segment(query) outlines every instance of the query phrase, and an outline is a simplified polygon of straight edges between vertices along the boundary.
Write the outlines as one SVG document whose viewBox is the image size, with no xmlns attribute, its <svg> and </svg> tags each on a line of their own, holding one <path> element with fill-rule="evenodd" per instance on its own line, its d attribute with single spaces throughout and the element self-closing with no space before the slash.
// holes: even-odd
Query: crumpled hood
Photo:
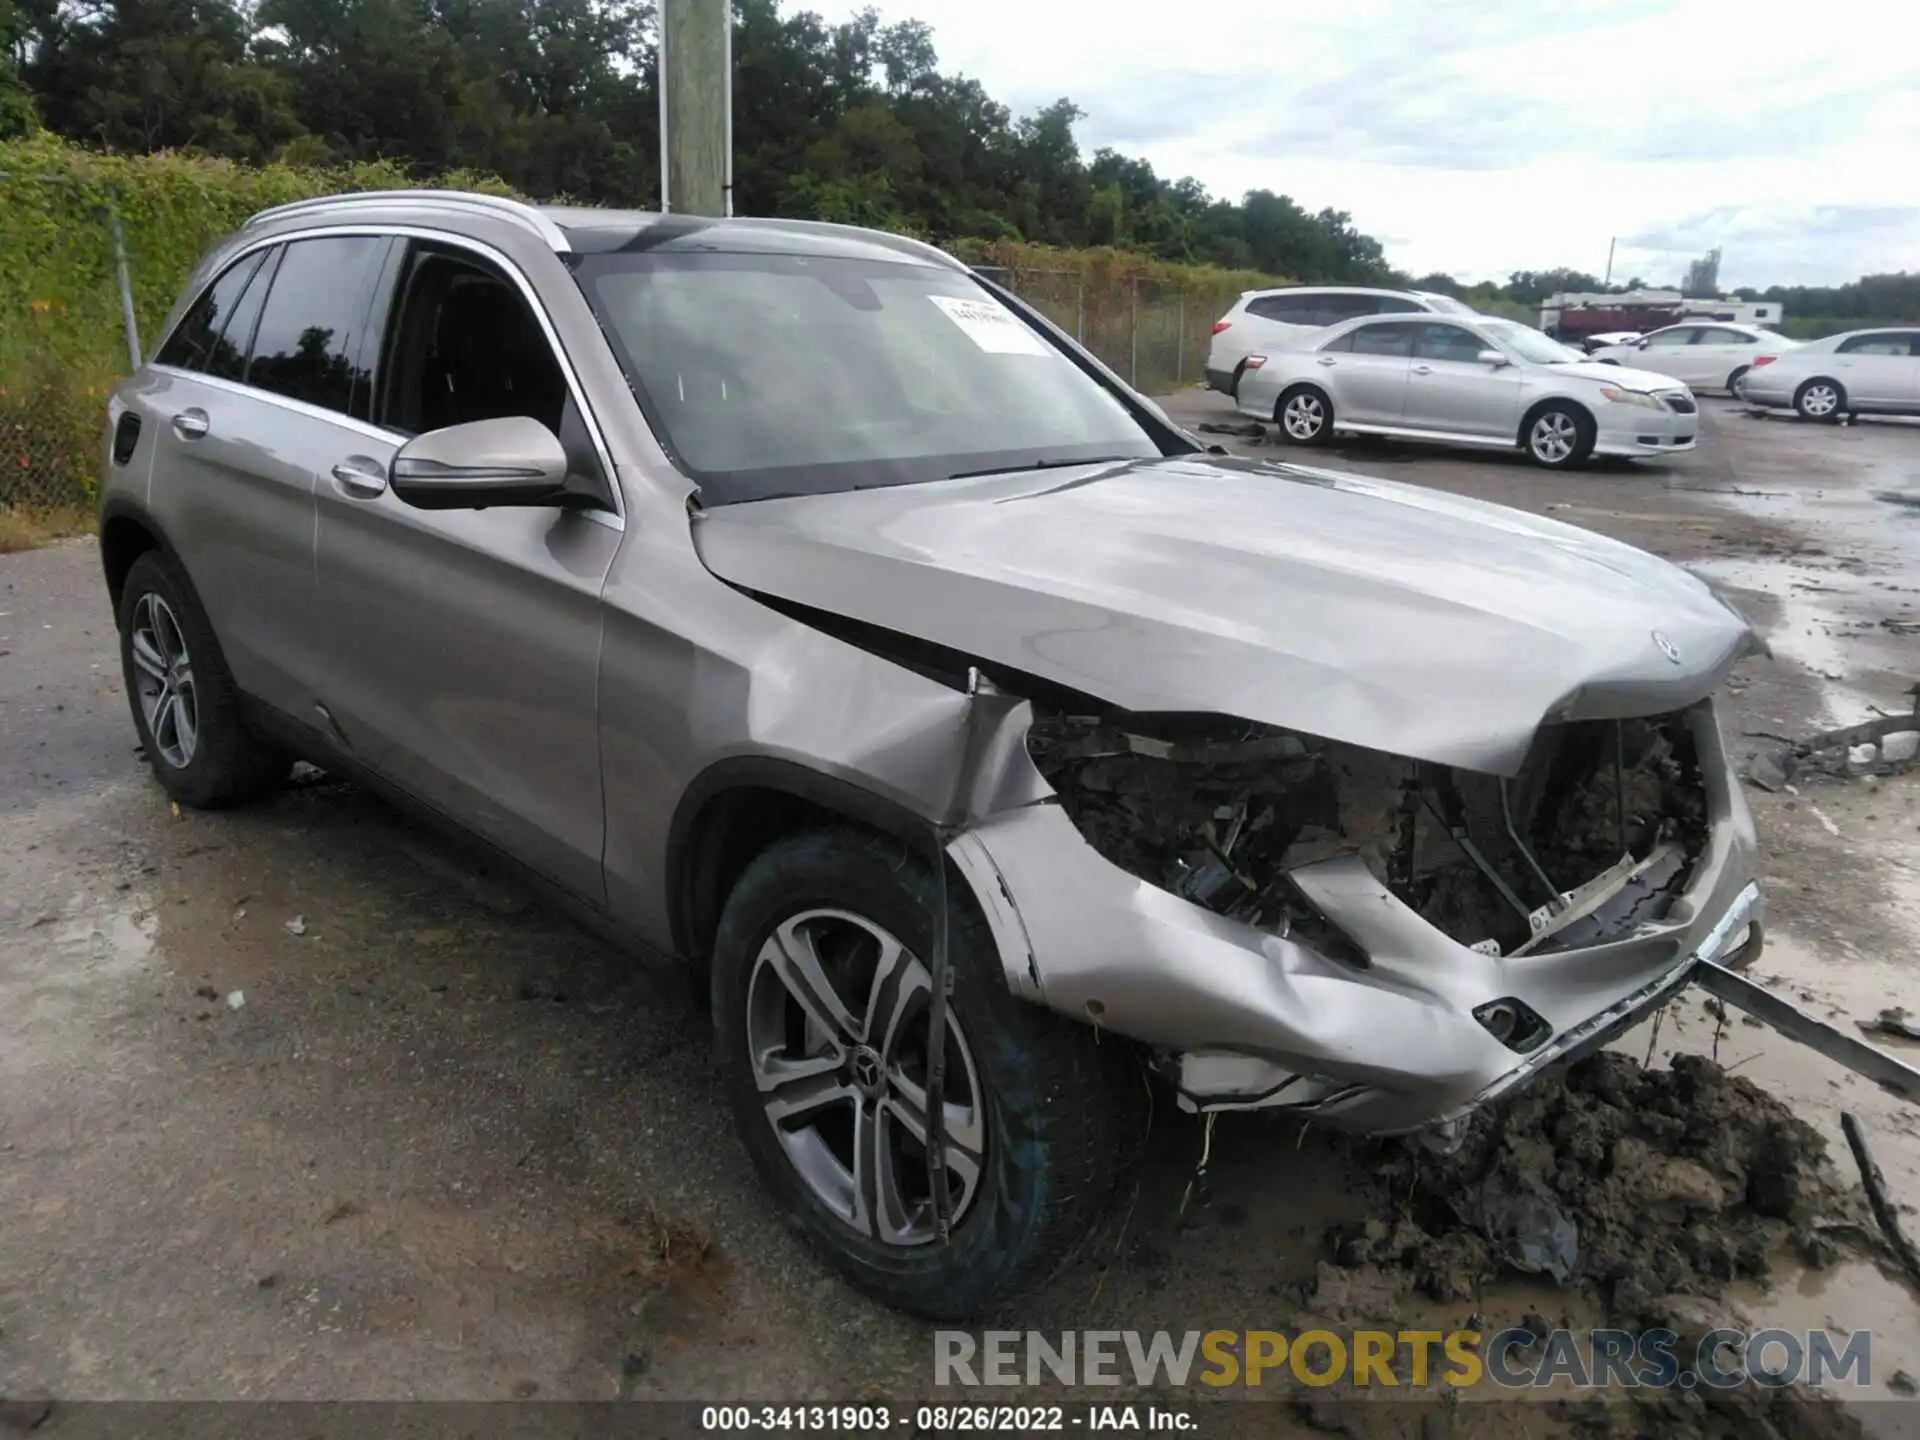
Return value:
<svg viewBox="0 0 1920 1440">
<path fill-rule="evenodd" d="M 1574 527 L 1428 489 L 1288 465 L 1188 455 L 723 506 L 700 515 L 693 536 L 706 566 L 733 585 L 942 645 L 991 664 L 1032 674 L 1135 712 L 1215 712 L 1425 760 L 1512 775 L 1543 720 L 1631 716 L 1675 710 L 1708 695 L 1753 642 L 1749 628 L 1697 578 L 1646 553 Z"/>
</svg>

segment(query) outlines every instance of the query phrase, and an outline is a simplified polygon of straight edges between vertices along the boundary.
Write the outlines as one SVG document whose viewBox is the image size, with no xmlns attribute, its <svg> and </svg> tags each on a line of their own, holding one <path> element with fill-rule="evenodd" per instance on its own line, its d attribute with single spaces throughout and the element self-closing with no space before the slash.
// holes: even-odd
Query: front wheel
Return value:
<svg viewBox="0 0 1920 1440">
<path fill-rule="evenodd" d="M 987 927 L 957 889 L 949 900 L 950 999 L 944 1029 L 943 1165 L 949 1229 L 941 1238 L 929 1154 L 930 956 L 938 894 L 931 866 L 879 834 L 833 827 L 781 839 L 750 863 L 727 901 L 713 952 L 712 997 L 718 1055 L 738 1134 L 775 1202 L 830 1263 L 883 1302 L 930 1318 L 962 1320 L 1017 1294 L 1069 1259 L 1101 1214 L 1136 1133 L 1124 1114 L 1141 1081 L 1124 1073 L 1128 1047 L 1014 997 Z"/>
<path fill-rule="evenodd" d="M 1554 469 L 1574 468 L 1584 463 L 1591 452 L 1595 441 L 1595 427 L 1590 417 L 1571 406 L 1556 404 L 1545 407 L 1531 416 L 1524 429 L 1522 443 L 1531 461 L 1544 467 Z"/>
<path fill-rule="evenodd" d="M 1822 377 L 1805 382 L 1796 393 L 1793 405 L 1800 416 L 1810 421 L 1828 423 L 1837 421 L 1845 403 L 1844 392 L 1838 382 Z"/>
<path fill-rule="evenodd" d="M 1281 435 L 1289 442 L 1307 446 L 1325 445 L 1332 435 L 1333 407 L 1330 398 L 1316 387 L 1302 384 L 1284 393 L 1276 404 L 1275 421 Z"/>
</svg>

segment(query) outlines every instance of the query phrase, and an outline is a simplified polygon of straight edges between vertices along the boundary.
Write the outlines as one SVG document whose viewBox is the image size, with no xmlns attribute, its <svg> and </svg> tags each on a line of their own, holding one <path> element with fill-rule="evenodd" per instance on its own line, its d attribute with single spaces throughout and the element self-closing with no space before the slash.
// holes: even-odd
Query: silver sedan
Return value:
<svg viewBox="0 0 1920 1440">
<path fill-rule="evenodd" d="M 1591 455 L 1654 456 L 1690 450 L 1697 440 L 1697 403 L 1687 386 L 1652 372 L 1595 362 L 1517 322 L 1488 317 L 1448 317 L 1361 319 L 1314 334 L 1303 348 L 1250 356 L 1237 394 L 1240 412 L 1275 425 L 1282 440 L 1303 445 L 1323 444 L 1339 431 L 1521 450 L 1537 463 L 1554 469 L 1579 466 Z"/>
</svg>

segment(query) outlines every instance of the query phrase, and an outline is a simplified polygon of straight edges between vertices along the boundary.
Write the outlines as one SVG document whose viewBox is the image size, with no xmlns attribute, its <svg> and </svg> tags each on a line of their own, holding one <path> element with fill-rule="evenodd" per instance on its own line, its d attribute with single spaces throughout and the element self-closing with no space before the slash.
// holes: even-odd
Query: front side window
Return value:
<svg viewBox="0 0 1920 1440">
<path fill-rule="evenodd" d="M 366 411 L 365 374 L 358 359 L 371 305 L 372 293 L 390 242 L 381 236 L 346 236 L 294 241 L 287 245 L 262 310 L 245 379 L 253 386 L 343 414 Z"/>
<path fill-rule="evenodd" d="M 411 435 L 473 421 L 519 416 L 537 419 L 561 436 L 568 393 L 564 375 L 547 337 L 520 290 L 488 263 L 448 248 L 416 244 L 407 259 L 386 337 L 373 416 L 376 423 Z"/>
<path fill-rule="evenodd" d="M 709 505 L 933 481 L 966 475 L 1163 454 L 1158 438 L 1117 396 L 965 272 L 869 257 L 654 250 L 583 255 L 574 272 L 654 430 Z"/>
<path fill-rule="evenodd" d="M 252 280 L 265 258 L 265 252 L 253 252 L 226 270 L 205 291 L 158 351 L 154 362 L 183 369 L 226 375 L 234 358 L 244 359 L 246 336 L 240 333 L 236 340 L 228 336 L 230 324 Z"/>
<path fill-rule="evenodd" d="M 1489 347 L 1480 337 L 1458 326 L 1449 324 L 1430 323 L 1420 327 L 1420 333 L 1416 345 L 1416 354 L 1423 359 L 1477 363 L 1480 353 Z"/>
<path fill-rule="evenodd" d="M 1417 326 L 1409 323 L 1385 323 L 1360 326 L 1352 332 L 1352 354 L 1405 358 L 1411 357 Z"/>
</svg>

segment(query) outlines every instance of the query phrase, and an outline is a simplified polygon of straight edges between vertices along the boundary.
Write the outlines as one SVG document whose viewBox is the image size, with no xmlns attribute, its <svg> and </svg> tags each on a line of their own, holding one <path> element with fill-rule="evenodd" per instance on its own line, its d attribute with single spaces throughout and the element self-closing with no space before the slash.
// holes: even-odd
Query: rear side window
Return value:
<svg viewBox="0 0 1920 1440">
<path fill-rule="evenodd" d="M 1391 296 L 1373 297 L 1371 313 L 1381 314 L 1420 313 L 1430 308 L 1414 300 Z"/>
<path fill-rule="evenodd" d="M 236 378 L 223 363 L 229 354 L 220 347 L 245 292 L 266 256 L 260 252 L 247 256 L 226 270 L 209 286 L 155 356 L 155 363 L 191 370 L 227 375 Z M 237 336 L 238 355 L 244 359 L 246 338 L 243 331 Z M 209 356 L 215 357 L 215 366 L 209 366 Z"/>
<path fill-rule="evenodd" d="M 1319 297 L 1315 305 L 1312 323 L 1323 326 L 1334 325 L 1350 319 L 1376 313 L 1376 297 L 1363 295 L 1341 294 L 1330 294 Z"/>
<path fill-rule="evenodd" d="M 1292 294 L 1257 297 L 1246 304 L 1247 312 L 1261 318 L 1289 324 L 1319 324 L 1311 316 L 1318 297 Z"/>
<path fill-rule="evenodd" d="M 383 237 L 351 236 L 294 241 L 286 247 L 262 308 L 246 376 L 247 384 L 343 414 L 354 413 L 357 386 L 359 410 L 366 410 L 366 374 L 360 358 L 373 292 L 390 242 Z"/>
<path fill-rule="evenodd" d="M 1838 353 L 1889 356 L 1906 356 L 1913 353 L 1913 336 L 1906 332 L 1880 332 L 1850 337 L 1838 347 Z"/>
</svg>

